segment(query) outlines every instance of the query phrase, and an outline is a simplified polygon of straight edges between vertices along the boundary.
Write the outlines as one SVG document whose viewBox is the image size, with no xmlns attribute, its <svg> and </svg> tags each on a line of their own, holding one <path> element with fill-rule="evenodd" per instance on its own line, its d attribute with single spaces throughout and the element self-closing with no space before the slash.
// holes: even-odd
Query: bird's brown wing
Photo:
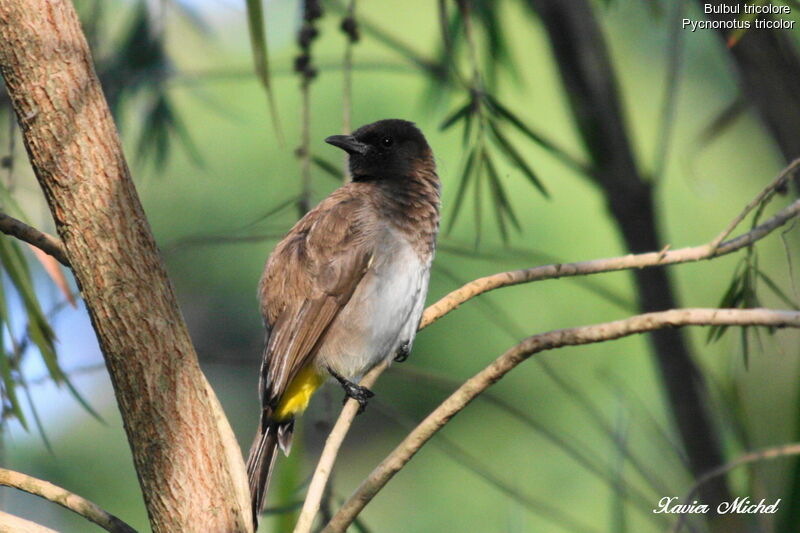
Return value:
<svg viewBox="0 0 800 533">
<path fill-rule="evenodd" d="M 313 357 L 328 328 L 341 310 L 348 302 L 369 267 L 374 247 L 370 233 L 371 224 L 365 219 L 367 210 L 361 199 L 348 194 L 348 187 L 344 187 L 329 197 L 300 221 L 274 251 L 267 265 L 261 286 L 262 308 L 270 333 L 265 352 L 261 375 L 262 404 L 265 409 L 274 409 L 281 396 L 293 378 Z"/>
</svg>

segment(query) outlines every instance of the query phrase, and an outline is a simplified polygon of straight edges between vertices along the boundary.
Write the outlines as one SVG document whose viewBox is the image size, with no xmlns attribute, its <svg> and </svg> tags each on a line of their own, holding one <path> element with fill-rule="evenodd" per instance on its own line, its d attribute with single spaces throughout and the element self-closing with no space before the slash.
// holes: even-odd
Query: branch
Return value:
<svg viewBox="0 0 800 533">
<path fill-rule="evenodd" d="M 309 486 L 301 513 L 294 529 L 294 533 L 307 533 L 311 531 L 315 517 L 319 510 L 322 498 L 340 448 L 359 409 L 359 404 L 354 400 L 348 399 L 327 439 Z M 380 375 L 389 366 L 387 361 L 373 368 L 358 384 L 368 388 L 372 386 Z"/>
<path fill-rule="evenodd" d="M 53 257 L 66 267 L 70 267 L 70 265 L 60 239 L 30 226 L 4 213 L 0 212 L 0 232 L 17 238 L 40 249 Z"/>
<path fill-rule="evenodd" d="M 700 477 L 688 492 L 682 501 L 687 502 L 692 499 L 702 485 L 712 479 L 725 474 L 741 465 L 790 456 L 800 455 L 800 443 L 793 443 L 785 445 L 769 448 L 747 453 L 730 462 L 716 468 Z M 670 531 L 673 533 L 678 533 L 686 519 L 686 513 L 681 513 L 678 520 Z"/>
<path fill-rule="evenodd" d="M 716 249 L 730 234 L 747 215 L 752 209 L 765 203 L 775 191 L 784 187 L 788 181 L 796 172 L 800 165 L 800 159 L 796 159 L 782 170 L 778 176 L 751 201 L 737 217 L 733 219 L 729 225 L 711 242 L 712 249 Z"/>
<path fill-rule="evenodd" d="M 31 521 L 0 511 L 0 531 L 6 532 L 7 531 L 17 533 L 59 533 L 54 530 Z"/>
<path fill-rule="evenodd" d="M 612 340 L 635 334 L 667 328 L 676 328 L 690 325 L 800 327 L 800 312 L 763 309 L 682 309 L 648 313 L 608 323 L 557 330 L 532 336 L 506 351 L 487 367 L 464 383 L 419 424 L 368 476 L 323 530 L 323 533 L 342 533 L 367 504 L 434 434 L 481 393 L 518 365 L 536 353 L 566 346 L 587 344 Z"/>
<path fill-rule="evenodd" d="M 528 282 L 625 270 L 701 261 L 711 259 L 728 254 L 751 245 L 800 214 L 800 200 L 797 200 L 760 225 L 737 237 L 721 243 L 715 248 L 713 243 L 670 251 L 666 249 L 662 251 L 628 255 L 619 257 L 572 263 L 556 264 L 499 273 L 477 279 L 450 293 L 426 309 L 421 322 L 420 329 L 426 327 L 467 301 L 479 295 L 492 290 Z"/>
<path fill-rule="evenodd" d="M 137 533 L 133 528 L 118 518 L 105 511 L 94 503 L 51 483 L 11 470 L 0 468 L 0 485 L 14 488 L 38 496 L 72 511 L 112 533 Z"/>
</svg>

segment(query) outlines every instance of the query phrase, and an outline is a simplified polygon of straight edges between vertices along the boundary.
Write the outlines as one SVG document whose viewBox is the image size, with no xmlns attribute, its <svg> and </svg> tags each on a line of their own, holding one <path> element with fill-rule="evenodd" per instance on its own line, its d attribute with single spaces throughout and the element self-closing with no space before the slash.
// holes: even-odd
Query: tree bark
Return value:
<svg viewBox="0 0 800 533">
<path fill-rule="evenodd" d="M 22 131 L 29 158 L 47 200 L 99 340 L 121 412 L 152 527 L 154 532 L 250 531 L 249 500 L 241 452 L 214 393 L 199 368 L 197 358 L 124 159 L 118 134 L 98 81 L 87 44 L 72 4 L 67 0 L 0 0 L 0 66 Z"/>
</svg>

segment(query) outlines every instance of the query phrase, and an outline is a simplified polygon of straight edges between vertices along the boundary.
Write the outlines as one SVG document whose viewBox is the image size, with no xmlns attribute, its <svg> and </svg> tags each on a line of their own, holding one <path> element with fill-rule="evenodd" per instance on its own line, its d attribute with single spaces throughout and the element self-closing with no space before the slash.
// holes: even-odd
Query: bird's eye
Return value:
<svg viewBox="0 0 800 533">
<path fill-rule="evenodd" d="M 383 137 L 380 142 L 380 144 L 384 147 L 388 147 L 392 146 L 394 140 L 390 137 Z"/>
</svg>

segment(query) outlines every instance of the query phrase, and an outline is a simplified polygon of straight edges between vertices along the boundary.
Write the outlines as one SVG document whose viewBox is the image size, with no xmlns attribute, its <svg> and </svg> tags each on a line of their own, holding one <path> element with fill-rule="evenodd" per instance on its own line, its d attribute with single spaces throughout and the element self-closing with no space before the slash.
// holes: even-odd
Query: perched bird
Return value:
<svg viewBox="0 0 800 533">
<path fill-rule="evenodd" d="M 431 149 L 420 130 L 411 122 L 391 118 L 363 126 L 350 135 L 334 135 L 324 140 L 348 153 L 352 181 L 336 190 L 304 216 L 270 254 L 258 290 L 267 333 L 259 384 L 262 409 L 257 433 L 249 454 L 247 467 L 255 525 L 263 505 L 278 446 L 288 455 L 291 444 L 295 417 L 305 410 L 314 391 L 331 376 L 341 383 L 347 397 L 357 400 L 362 411 L 373 392 L 356 384 L 362 375 L 386 359 L 403 360 L 409 355 L 423 310 L 439 224 L 440 186 Z"/>
</svg>

